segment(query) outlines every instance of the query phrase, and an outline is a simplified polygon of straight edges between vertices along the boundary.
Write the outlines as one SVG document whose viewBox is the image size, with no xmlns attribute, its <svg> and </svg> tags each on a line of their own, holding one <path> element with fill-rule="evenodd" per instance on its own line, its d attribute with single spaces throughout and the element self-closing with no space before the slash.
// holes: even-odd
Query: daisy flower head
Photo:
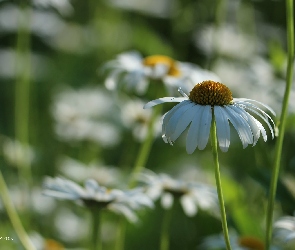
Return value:
<svg viewBox="0 0 295 250">
<path fill-rule="evenodd" d="M 290 250 L 295 248 L 295 217 L 293 216 L 284 216 L 276 221 L 274 224 L 273 236 L 273 240 L 274 244 L 281 246 L 283 246 L 283 249 L 290 249 Z"/>
<path fill-rule="evenodd" d="M 208 77 L 212 77 L 212 79 L 218 79 L 216 75 L 210 71 L 204 70 L 195 65 L 188 63 L 177 61 L 165 55 L 152 55 L 144 58 L 140 53 L 133 51 L 124 53 L 118 55 L 116 59 L 112 60 L 105 64 L 103 70 L 107 71 L 107 76 L 105 81 L 105 85 L 108 89 L 113 90 L 122 86 L 123 85 L 128 90 L 134 90 L 139 94 L 143 94 L 147 91 L 148 85 L 150 80 L 161 80 L 166 88 L 168 93 L 173 93 L 173 90 L 180 86 L 185 89 L 192 84 L 195 79 L 202 80 L 208 79 Z"/>
<path fill-rule="evenodd" d="M 189 126 L 186 143 L 186 149 L 188 154 L 193 153 L 196 148 L 203 150 L 206 146 L 208 142 L 211 126 L 211 122 L 215 120 L 216 124 L 218 141 L 221 151 L 227 152 L 230 144 L 230 131 L 229 120 L 237 132 L 244 148 L 251 144 L 256 145 L 261 133 L 264 141 L 268 141 L 266 131 L 261 122 L 256 119 L 253 115 L 258 116 L 269 128 L 273 139 L 274 137 L 274 123 L 270 115 L 260 108 L 259 105 L 268 110 L 271 114 L 275 116 L 275 112 L 268 106 L 260 102 L 251 99 L 241 98 L 233 98 L 230 89 L 222 83 L 209 80 L 207 80 L 195 85 L 188 97 L 181 89 L 179 90 L 183 97 L 165 97 L 154 100 L 146 104 L 143 108 L 149 108 L 162 103 L 169 102 L 180 102 L 164 115 L 162 126 L 162 136 L 164 141 L 172 144 L 181 134 Z"/>
<path fill-rule="evenodd" d="M 211 187 L 201 183 L 193 182 L 187 182 L 183 180 L 178 180 L 173 178 L 166 174 L 156 174 L 151 171 L 146 170 L 139 175 L 139 180 L 145 184 L 145 193 L 153 200 L 160 199 L 161 204 L 163 208 L 167 209 L 171 208 L 173 204 L 175 199 L 179 199 L 180 202 L 185 214 L 190 217 L 194 216 L 198 213 L 198 208 L 212 212 L 214 214 L 218 214 L 218 202 L 217 193 L 215 189 Z"/>
<path fill-rule="evenodd" d="M 231 242 L 231 246 L 233 250 L 264 250 L 265 248 L 263 242 L 259 239 L 255 237 L 249 236 L 239 236 L 236 232 L 232 230 L 233 231 L 229 231 Z M 207 250 L 223 249 L 225 250 L 226 249 L 226 245 L 222 234 L 215 234 L 217 235 L 212 235 L 205 238 L 200 246 L 200 249 Z M 275 247 L 276 246 L 271 246 L 269 250 L 280 250 Z"/>
<path fill-rule="evenodd" d="M 44 182 L 44 189 L 43 194 L 49 196 L 56 198 L 76 201 L 89 208 L 96 208 L 108 210 L 118 214 L 121 214 L 126 217 L 129 221 L 133 222 L 137 222 L 137 216 L 135 212 L 140 209 L 146 207 L 153 208 L 153 202 L 148 196 L 144 194 L 142 189 L 134 189 L 125 191 L 117 189 L 108 189 L 104 186 L 100 186 L 95 180 L 91 179 L 87 179 L 85 182 L 85 186 L 84 188 L 72 181 L 61 178 L 52 178 L 48 177 Z"/>
</svg>

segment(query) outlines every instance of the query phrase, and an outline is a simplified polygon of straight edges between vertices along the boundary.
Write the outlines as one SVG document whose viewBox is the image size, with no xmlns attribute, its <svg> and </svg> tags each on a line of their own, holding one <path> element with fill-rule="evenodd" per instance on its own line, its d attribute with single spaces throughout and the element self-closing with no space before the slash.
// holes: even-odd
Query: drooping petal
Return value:
<svg viewBox="0 0 295 250">
<path fill-rule="evenodd" d="M 179 121 L 181 116 L 189 109 L 195 105 L 193 102 L 188 102 L 187 104 L 182 106 L 175 111 L 175 112 L 171 117 L 166 126 L 166 130 L 165 133 L 167 137 L 171 137 L 171 136 L 174 132 L 178 122 Z"/>
<path fill-rule="evenodd" d="M 197 211 L 197 205 L 191 196 L 187 195 L 183 195 L 180 200 L 180 202 L 184 211 L 187 216 L 191 217 L 195 215 L 196 215 Z"/>
<path fill-rule="evenodd" d="M 267 124 L 270 130 L 272 135 L 272 140 L 274 137 L 274 132 L 272 127 L 268 120 L 269 119 L 270 119 L 273 125 L 273 127 L 274 125 L 275 127 L 274 122 L 263 110 L 259 111 L 261 110 L 258 111 L 263 112 L 262 114 L 255 110 L 251 108 L 247 107 L 246 110 L 248 110 L 257 115 Z M 266 114 L 263 114 L 264 113 Z"/>
<path fill-rule="evenodd" d="M 214 108 L 214 112 L 217 130 L 217 134 L 219 145 L 220 148 L 222 152 L 227 152 L 230 144 L 230 130 L 227 113 L 224 109 L 224 107 L 219 106 L 215 106 Z"/>
<path fill-rule="evenodd" d="M 241 140 L 244 149 L 245 148 L 249 145 L 248 144 L 253 144 L 253 136 L 250 128 L 248 124 L 241 116 L 228 106 L 225 106 L 225 110 L 227 113 L 230 121 L 233 125 L 237 132 Z"/>
<path fill-rule="evenodd" d="M 175 106 L 169 111 L 164 115 L 162 126 L 162 135 L 165 135 L 166 137 L 166 128 L 170 119 L 178 109 L 183 108 L 181 107 L 188 105 L 186 104 L 190 103 L 190 101 L 187 101 L 187 100 L 180 103 Z"/>
<path fill-rule="evenodd" d="M 233 101 L 238 103 L 240 102 L 244 103 L 246 102 L 252 105 L 254 105 L 251 102 L 257 103 L 269 110 L 275 117 L 276 115 L 276 114 L 274 110 L 269 106 L 263 103 L 252 99 L 242 98 L 233 98 Z"/>
<path fill-rule="evenodd" d="M 188 126 L 193 119 L 196 114 L 200 108 L 200 105 L 193 104 L 195 105 L 193 106 L 185 112 L 183 114 L 179 119 L 179 120 L 173 134 L 172 133 L 171 138 L 170 136 L 171 141 L 175 141 L 180 135 Z"/>
<path fill-rule="evenodd" d="M 199 141 L 199 132 L 201 124 L 201 120 L 205 106 L 200 105 L 196 106 L 199 107 L 193 119 L 188 131 L 186 145 L 186 149 L 188 154 L 192 154 L 198 145 Z"/>
<path fill-rule="evenodd" d="M 267 141 L 267 136 L 266 131 L 263 126 L 256 118 L 252 117 L 255 121 L 260 130 L 261 133 L 264 141 Z"/>
<path fill-rule="evenodd" d="M 107 77 L 105 81 L 105 85 L 108 90 L 114 90 L 116 88 L 117 84 L 117 83 L 119 80 L 120 75 L 122 72 L 122 70 L 117 69 L 115 70 Z"/>
<path fill-rule="evenodd" d="M 253 139 L 253 146 L 255 146 L 260 136 L 260 129 L 257 124 L 255 120 L 253 120 L 253 117 L 242 108 L 241 107 L 232 105 L 231 108 L 234 110 L 244 118 L 250 127 L 251 131 L 252 131 Z"/>
<path fill-rule="evenodd" d="M 146 104 L 145 104 L 143 108 L 145 109 L 153 107 L 153 106 L 167 102 L 181 102 L 186 100 L 189 98 L 183 97 L 165 97 L 161 98 L 151 101 Z"/>
<path fill-rule="evenodd" d="M 166 192 L 162 194 L 161 201 L 161 205 L 164 207 L 162 208 L 169 209 L 172 207 L 174 199 L 171 193 L 168 193 Z"/>
<path fill-rule="evenodd" d="M 200 126 L 198 138 L 199 138 L 198 147 L 201 150 L 203 150 L 206 146 L 208 142 L 210 131 L 212 117 L 212 113 L 211 106 L 209 105 L 205 105 L 204 108 L 200 123 Z"/>
</svg>

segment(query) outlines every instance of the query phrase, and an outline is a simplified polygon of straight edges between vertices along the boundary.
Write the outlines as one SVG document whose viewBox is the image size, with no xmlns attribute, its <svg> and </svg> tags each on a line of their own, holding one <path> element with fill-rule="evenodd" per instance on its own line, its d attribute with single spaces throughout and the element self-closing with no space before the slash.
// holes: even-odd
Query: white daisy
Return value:
<svg viewBox="0 0 295 250">
<path fill-rule="evenodd" d="M 123 123 L 127 128 L 132 129 L 132 133 L 135 139 L 142 142 L 146 137 L 148 133 L 148 129 L 150 122 L 152 118 L 152 110 L 145 110 L 149 112 L 142 112 L 142 107 L 145 103 L 141 100 L 139 99 L 135 99 L 133 100 L 129 100 L 123 103 L 121 110 L 121 118 Z M 159 135 L 160 135 L 161 130 L 160 119 L 161 121 L 161 116 L 159 115 L 156 119 L 154 131 L 154 135 L 155 137 Z"/>
<path fill-rule="evenodd" d="M 228 87 L 221 83 L 208 80 L 198 84 L 193 88 L 188 97 L 184 92 L 180 90 L 184 97 L 166 97 L 154 100 L 146 104 L 143 108 L 149 108 L 162 103 L 169 102 L 181 102 L 164 115 L 162 127 L 162 136 L 165 142 L 171 143 L 177 139 L 184 130 L 189 127 L 186 144 L 186 149 L 189 154 L 193 153 L 197 147 L 201 150 L 205 148 L 207 144 L 209 136 L 212 119 L 213 115 L 216 123 L 218 140 L 221 151 L 227 152 L 230 144 L 230 131 L 229 120 L 236 130 L 239 136 L 244 148 L 251 144 L 256 145 L 261 133 L 265 142 L 267 138 L 266 132 L 262 124 L 255 118 L 251 114 L 258 116 L 266 123 L 270 130 L 274 139 L 274 133 L 273 129 L 274 123 L 271 117 L 264 111 L 255 104 L 258 104 L 270 111 L 275 116 L 275 112 L 265 104 L 254 100 L 242 98 L 232 98 L 232 94 Z"/>
<path fill-rule="evenodd" d="M 118 125 L 116 125 L 116 114 L 115 116 L 116 109 L 113 101 L 106 91 L 98 87 L 87 87 L 76 90 L 69 88 L 58 92 L 54 97 L 54 101 L 52 107 L 52 113 L 55 120 L 55 132 L 60 140 L 70 142 L 89 141 L 107 147 L 115 145 L 120 141 L 120 134 Z"/>
<path fill-rule="evenodd" d="M 278 220 L 274 223 L 273 238 L 273 240 L 274 244 L 283 246 L 284 248 L 282 249 L 290 249 L 290 250 L 295 248 L 295 217 L 293 216 L 284 216 Z"/>
<path fill-rule="evenodd" d="M 107 189 L 106 187 L 100 186 L 97 182 L 92 179 L 85 180 L 85 188 L 84 188 L 72 181 L 60 178 L 53 178 L 47 177 L 44 182 L 44 190 L 43 194 L 49 196 L 62 199 L 71 200 L 77 201 L 90 208 L 96 207 L 94 208 L 106 209 L 111 211 L 115 213 L 124 215 L 129 221 L 133 222 L 137 222 L 137 217 L 135 211 L 143 207 L 147 207 L 152 208 L 153 204 L 152 200 L 146 195 L 144 194 L 142 189 L 136 189 L 125 191 L 117 189 Z"/>
<path fill-rule="evenodd" d="M 240 236 L 234 231 L 230 231 L 229 234 L 230 234 L 231 244 L 232 250 L 263 250 L 265 249 L 264 244 L 260 239 L 250 236 Z M 206 237 L 203 241 L 203 242 L 199 247 L 204 250 L 213 250 L 217 249 L 224 250 L 226 249 L 226 245 L 224 241 L 224 237 L 223 234 L 215 234 L 217 235 L 213 235 Z M 271 245 L 270 250 L 280 250 L 275 247 Z"/>
<path fill-rule="evenodd" d="M 107 166 L 103 165 L 99 162 L 93 161 L 87 164 L 81 162 L 69 157 L 63 156 L 59 161 L 58 168 L 61 174 L 74 181 L 79 182 L 90 178 L 95 180 L 101 185 L 107 186 L 111 186 L 118 182 L 118 180 L 122 179 L 122 174 L 119 168 L 115 168 L 114 166 Z"/>
<path fill-rule="evenodd" d="M 139 180 L 146 184 L 146 192 L 149 197 L 154 200 L 161 199 L 161 205 L 166 209 L 170 209 L 175 199 L 179 199 L 180 202 L 184 211 L 187 216 L 193 216 L 197 214 L 198 208 L 212 212 L 217 215 L 218 211 L 218 201 L 217 194 L 215 189 L 204 184 L 199 183 L 195 182 L 186 182 L 182 180 L 176 180 L 165 174 L 160 174 L 158 175 L 150 171 L 147 170 L 139 175 Z"/>
<path fill-rule="evenodd" d="M 209 71 L 202 69 L 195 65 L 177 61 L 167 56 L 161 55 L 154 55 L 144 58 L 136 51 L 119 54 L 116 59 L 109 62 L 104 66 L 104 70 L 108 71 L 108 75 L 105 81 L 106 87 L 111 90 L 115 89 L 121 85 L 125 85 L 126 90 L 133 90 L 142 95 L 147 89 L 150 79 L 162 80 L 169 94 L 174 92 L 172 91 L 178 87 L 185 89 L 191 86 L 196 80 L 201 81 L 208 79 L 219 80 L 215 74 Z"/>
<path fill-rule="evenodd" d="M 36 157 L 36 154 L 34 150 L 30 145 L 21 143 L 20 141 L 10 139 L 9 137 L 2 136 L 0 137 L 2 144 L 1 146 L 2 148 L 4 158 L 9 164 L 13 166 L 18 167 L 28 166 L 32 164 Z"/>
</svg>

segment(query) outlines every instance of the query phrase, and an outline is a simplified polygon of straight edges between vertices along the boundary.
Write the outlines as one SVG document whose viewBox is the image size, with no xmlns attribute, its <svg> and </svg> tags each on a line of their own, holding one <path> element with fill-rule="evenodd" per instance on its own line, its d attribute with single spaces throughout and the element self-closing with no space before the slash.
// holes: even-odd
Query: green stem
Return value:
<svg viewBox="0 0 295 250">
<path fill-rule="evenodd" d="M 117 239 L 115 243 L 115 250 L 120 250 L 124 249 L 125 239 L 127 223 L 125 219 L 126 218 L 120 217 L 119 220 L 118 224 L 117 237 L 116 237 Z"/>
<path fill-rule="evenodd" d="M 100 230 L 101 211 L 100 209 L 91 209 L 92 223 L 92 231 L 91 246 L 90 250 L 102 250 L 102 243 L 100 239 L 101 239 Z"/>
<path fill-rule="evenodd" d="M 36 249 L 30 240 L 24 228 L 23 227 L 19 217 L 14 207 L 9 195 L 8 189 L 7 187 L 1 171 L 0 172 L 0 194 L 2 198 L 3 202 L 4 205 L 10 220 L 15 231 L 22 244 L 26 250 L 34 250 Z"/>
<path fill-rule="evenodd" d="M 148 130 L 147 135 L 143 143 L 142 143 L 133 168 L 131 176 L 131 180 L 129 184 L 129 188 L 133 188 L 136 184 L 136 178 L 138 173 L 145 167 L 151 148 L 154 136 L 154 125 L 157 118 L 161 111 L 161 107 L 155 107 L 148 125 Z"/>
<path fill-rule="evenodd" d="M 216 126 L 214 116 L 214 112 L 212 115 L 211 129 L 210 133 L 211 139 L 213 158 L 215 167 L 215 176 L 217 189 L 219 202 L 221 216 L 223 232 L 227 250 L 231 250 L 230 242 L 229 237 L 227 224 L 226 215 L 222 190 L 221 180 L 219 167 L 218 154 L 217 136 L 216 133 Z"/>
<path fill-rule="evenodd" d="M 15 136 L 17 140 L 25 146 L 29 144 L 29 121 L 30 87 L 30 81 L 31 61 L 30 54 L 30 35 L 29 31 L 30 23 L 30 15 L 31 11 L 29 6 L 21 6 L 18 19 L 18 31 L 16 49 L 16 75 L 15 98 Z M 31 183 L 31 171 L 28 159 L 22 166 L 18 166 L 20 171 L 20 176 L 25 179 L 29 183 Z"/>
<path fill-rule="evenodd" d="M 169 248 L 169 242 L 170 244 L 169 237 L 169 227 L 171 220 L 172 216 L 173 206 L 168 210 L 165 210 L 162 224 L 161 234 L 160 245 L 160 250 L 168 250 Z"/>
<path fill-rule="evenodd" d="M 266 224 L 266 237 L 265 241 L 266 249 L 267 250 L 269 249 L 272 235 L 272 226 L 275 198 L 279 173 L 282 148 L 285 131 L 286 122 L 290 91 L 291 91 L 292 81 L 293 77 L 294 57 L 294 27 L 293 0 L 286 0 L 286 11 L 287 33 L 288 57 L 288 61 L 286 77 L 286 87 L 283 101 L 280 121 L 279 128 L 279 134 L 276 142 L 275 149 L 274 163 L 272 172 L 272 176 L 270 186 L 268 202 Z"/>
</svg>

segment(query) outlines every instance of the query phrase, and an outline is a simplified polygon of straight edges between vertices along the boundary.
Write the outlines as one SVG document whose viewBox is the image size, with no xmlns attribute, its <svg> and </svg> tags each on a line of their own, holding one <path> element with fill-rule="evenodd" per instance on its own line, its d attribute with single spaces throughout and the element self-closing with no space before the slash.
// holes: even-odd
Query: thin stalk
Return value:
<svg viewBox="0 0 295 250">
<path fill-rule="evenodd" d="M 102 250 L 102 245 L 100 231 L 101 213 L 100 209 L 91 209 L 92 223 L 92 229 L 91 246 L 90 250 Z"/>
<path fill-rule="evenodd" d="M 3 203 L 8 215 L 14 229 L 20 241 L 26 250 L 36 250 L 25 230 L 16 211 L 12 202 L 9 195 L 8 189 L 7 187 L 1 171 L 0 172 L 0 193 Z"/>
<path fill-rule="evenodd" d="M 139 172 L 145 167 L 151 148 L 154 136 L 154 125 L 158 116 L 159 115 L 161 111 L 161 107 L 155 107 L 148 125 L 148 130 L 147 135 L 144 141 L 141 145 L 139 152 L 132 171 L 131 178 L 132 178 L 129 184 L 129 188 L 133 188 L 136 184 L 136 177 Z"/>
<path fill-rule="evenodd" d="M 227 250 L 231 250 L 230 242 L 227 224 L 226 215 L 222 190 L 221 180 L 219 167 L 218 154 L 218 147 L 217 143 L 216 126 L 214 116 L 214 114 L 212 114 L 211 130 L 210 132 L 212 149 L 213 159 L 215 167 L 215 176 L 219 203 L 221 216 L 223 232 Z"/>
<path fill-rule="evenodd" d="M 30 7 L 24 5 L 20 8 L 18 20 L 18 30 L 16 48 L 16 74 L 15 97 L 15 138 L 25 146 L 29 144 L 29 126 L 30 94 L 30 73 L 31 69 L 30 46 L 30 16 L 31 12 Z M 29 164 L 29 160 L 26 160 L 22 166 L 18 166 L 20 171 L 20 176 L 25 179 L 30 184 L 32 180 L 31 175 L 31 170 Z"/>
<path fill-rule="evenodd" d="M 266 250 L 269 250 L 272 234 L 272 227 L 274 206 L 276 193 L 277 185 L 279 174 L 281 157 L 283 141 L 285 132 L 287 113 L 290 93 L 292 84 L 294 63 L 294 25 L 293 0 L 286 0 L 286 12 L 287 34 L 288 58 L 286 78 L 286 87 L 283 101 L 280 121 L 279 128 L 279 134 L 276 142 L 275 149 L 274 163 L 273 167 L 269 193 L 267 212 L 266 223 L 266 236 L 265 240 Z"/>
<path fill-rule="evenodd" d="M 170 241 L 169 238 L 169 227 L 171 222 L 173 207 L 168 210 L 164 211 L 164 215 L 162 223 L 161 235 L 160 244 L 160 250 L 169 250 Z"/>
<path fill-rule="evenodd" d="M 116 240 L 114 249 L 116 250 L 120 250 L 124 249 L 125 240 L 126 230 L 127 225 L 126 222 L 125 218 L 121 217 L 119 219 L 118 225 L 117 236 L 117 240 Z"/>
</svg>

